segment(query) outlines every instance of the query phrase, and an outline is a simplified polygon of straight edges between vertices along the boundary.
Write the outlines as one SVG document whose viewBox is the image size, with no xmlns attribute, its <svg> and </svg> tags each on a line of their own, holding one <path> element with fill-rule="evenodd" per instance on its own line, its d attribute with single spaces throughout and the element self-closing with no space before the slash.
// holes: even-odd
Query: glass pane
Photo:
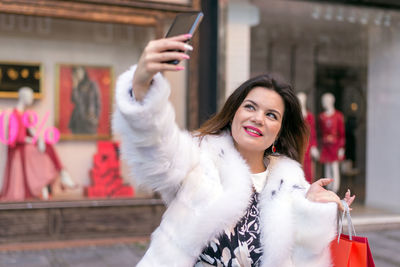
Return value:
<svg viewBox="0 0 400 267">
<path fill-rule="evenodd" d="M 0 14 L 0 131 L 0 188 L 2 188 L 1 202 L 47 199 L 74 199 L 133 196 L 133 190 L 122 177 L 127 177 L 125 167 L 120 165 L 118 158 L 118 144 L 111 139 L 110 125 L 115 77 L 130 67 L 138 58 L 146 43 L 155 37 L 155 29 L 150 27 L 78 21 L 40 17 L 4 14 Z M 140 191 L 135 196 L 145 196 Z M 30 87 L 35 94 L 30 95 Z"/>
<path fill-rule="evenodd" d="M 255 0 L 250 2 L 258 7 L 260 15 L 260 23 L 251 29 L 251 74 L 268 71 L 276 73 L 294 85 L 296 92 L 304 92 L 307 97 L 306 108 L 314 116 L 317 135 L 317 147 L 320 157 L 309 158 L 314 178 L 327 176 L 340 179 L 339 194 L 343 195 L 347 188 L 351 188 L 357 195 L 358 199 L 375 206 L 398 210 L 399 196 L 396 189 L 400 185 L 396 168 L 399 163 L 400 154 L 398 137 L 400 129 L 397 125 L 400 103 L 399 82 L 400 52 L 400 12 L 395 9 L 382 9 L 377 7 L 328 3 L 313 1 L 267 1 Z M 325 93 L 331 93 L 334 97 L 334 110 L 343 116 L 343 122 L 339 121 L 340 115 L 332 116 L 322 102 Z M 340 146 L 345 149 L 344 158 L 338 156 Z M 339 124 L 344 126 L 344 133 L 339 133 Z M 342 137 L 345 141 L 345 145 L 341 144 Z"/>
</svg>

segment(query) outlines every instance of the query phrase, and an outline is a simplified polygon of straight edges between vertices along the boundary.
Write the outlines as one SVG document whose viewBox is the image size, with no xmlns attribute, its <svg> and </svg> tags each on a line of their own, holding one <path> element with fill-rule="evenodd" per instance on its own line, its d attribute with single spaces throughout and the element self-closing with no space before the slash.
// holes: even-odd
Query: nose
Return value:
<svg viewBox="0 0 400 267">
<path fill-rule="evenodd" d="M 264 116 L 263 112 L 255 112 L 252 117 L 251 120 L 254 123 L 258 125 L 263 125 L 264 121 Z"/>
</svg>

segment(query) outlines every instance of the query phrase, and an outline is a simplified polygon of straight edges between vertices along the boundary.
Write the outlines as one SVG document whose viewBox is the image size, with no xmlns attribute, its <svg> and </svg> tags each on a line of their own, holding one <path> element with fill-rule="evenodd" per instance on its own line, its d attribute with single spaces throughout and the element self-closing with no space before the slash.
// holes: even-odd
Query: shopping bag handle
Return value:
<svg viewBox="0 0 400 267">
<path fill-rule="evenodd" d="M 350 213 L 350 209 L 346 201 L 345 200 L 341 200 L 341 201 L 343 205 L 344 209 L 340 218 L 339 223 L 338 244 L 343 230 L 343 223 L 345 214 L 346 214 L 348 227 L 349 239 L 352 240 L 352 236 L 355 235 L 356 235 L 355 229 L 351 219 Z"/>
</svg>

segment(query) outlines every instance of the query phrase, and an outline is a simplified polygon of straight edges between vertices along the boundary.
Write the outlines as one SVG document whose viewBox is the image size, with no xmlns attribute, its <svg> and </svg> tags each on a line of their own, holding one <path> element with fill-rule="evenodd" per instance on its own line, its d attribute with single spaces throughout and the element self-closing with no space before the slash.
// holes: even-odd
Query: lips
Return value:
<svg viewBox="0 0 400 267">
<path fill-rule="evenodd" d="M 257 128 L 250 126 L 244 126 L 244 130 L 250 135 L 255 137 L 259 137 L 263 136 L 262 132 Z"/>
</svg>

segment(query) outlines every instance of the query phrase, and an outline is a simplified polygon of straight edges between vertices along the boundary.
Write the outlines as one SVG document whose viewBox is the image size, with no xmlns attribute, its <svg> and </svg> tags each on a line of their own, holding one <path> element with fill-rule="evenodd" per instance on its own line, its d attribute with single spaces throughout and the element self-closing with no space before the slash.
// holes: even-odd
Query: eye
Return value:
<svg viewBox="0 0 400 267">
<path fill-rule="evenodd" d="M 278 119 L 275 113 L 269 112 L 265 114 L 267 115 L 266 116 L 275 119 L 273 120 L 277 120 Z"/>
<path fill-rule="evenodd" d="M 250 104 L 246 104 L 244 107 L 249 110 L 255 110 L 255 107 L 254 106 Z"/>
</svg>

